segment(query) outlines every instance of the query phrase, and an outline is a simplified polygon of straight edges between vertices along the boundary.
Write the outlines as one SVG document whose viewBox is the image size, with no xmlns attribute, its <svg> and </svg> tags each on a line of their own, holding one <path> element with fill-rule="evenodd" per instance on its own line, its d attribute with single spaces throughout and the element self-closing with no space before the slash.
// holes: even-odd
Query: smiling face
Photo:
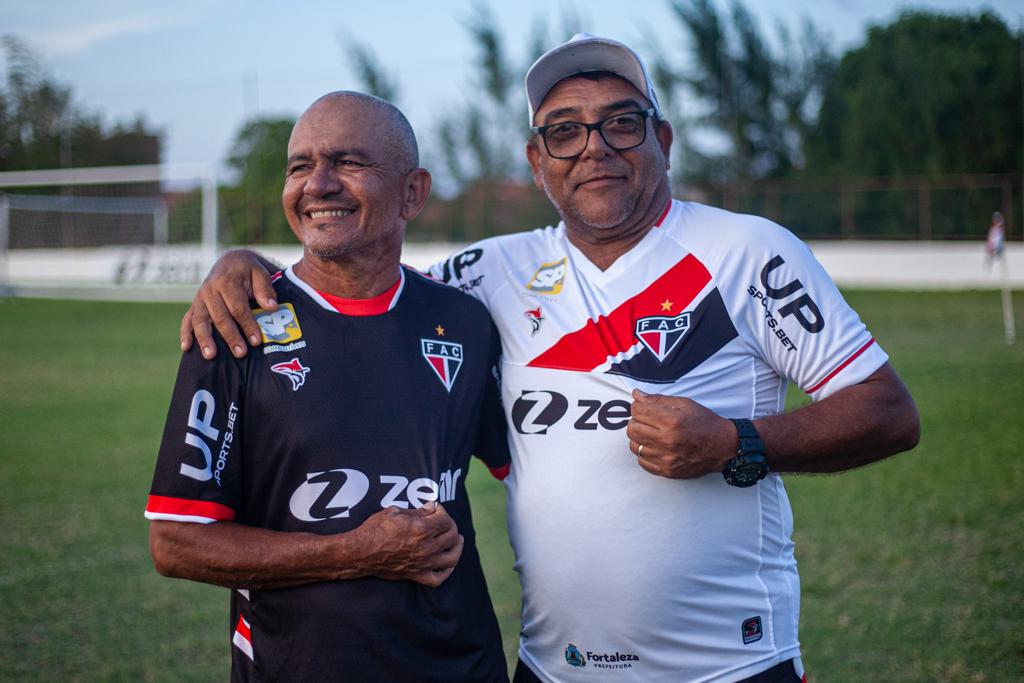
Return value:
<svg viewBox="0 0 1024 683">
<path fill-rule="evenodd" d="M 617 151 L 608 146 L 595 130 L 590 134 L 586 148 L 579 156 L 569 159 L 555 159 L 545 151 L 543 142 L 536 135 L 527 146 L 527 154 L 537 186 L 544 191 L 562 216 L 571 234 L 585 240 L 606 240 L 635 233 L 639 226 L 646 230 L 664 207 L 670 195 L 667 172 L 672 133 L 667 123 L 648 120 L 644 125 L 649 126 L 645 142 L 631 150 Z M 562 80 L 548 93 L 535 115 L 535 125 L 542 126 L 565 121 L 592 123 L 616 114 L 646 109 L 652 104 L 624 79 L 610 74 L 596 78 L 572 77 Z"/>
<path fill-rule="evenodd" d="M 420 185 L 426 175 L 426 188 L 429 192 L 429 176 L 421 169 L 416 169 L 415 141 L 400 114 L 381 101 L 354 93 L 337 93 L 321 98 L 304 113 L 294 127 L 289 141 L 285 183 L 282 198 L 283 208 L 291 229 L 309 254 L 320 259 L 333 261 L 355 255 L 399 257 L 405 222 L 416 215 L 427 198 L 418 191 L 411 191 L 411 185 Z"/>
</svg>

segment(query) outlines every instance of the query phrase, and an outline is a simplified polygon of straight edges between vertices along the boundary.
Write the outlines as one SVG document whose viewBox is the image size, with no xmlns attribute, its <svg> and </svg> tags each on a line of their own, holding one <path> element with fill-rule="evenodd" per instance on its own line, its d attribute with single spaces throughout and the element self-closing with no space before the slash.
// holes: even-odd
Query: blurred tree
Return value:
<svg viewBox="0 0 1024 683">
<path fill-rule="evenodd" d="M 238 183 L 225 188 L 222 193 L 225 209 L 231 228 L 231 239 L 234 244 L 291 243 L 294 238 L 282 211 L 281 204 L 288 139 L 296 119 L 284 117 L 259 117 L 247 121 L 235 136 L 226 161 L 228 166 L 237 173 Z"/>
<path fill-rule="evenodd" d="M 486 4 L 475 4 L 472 15 L 463 23 L 475 45 L 477 54 L 472 63 L 478 66 L 470 87 L 474 95 L 442 118 L 438 131 L 445 169 L 452 180 L 461 188 L 476 183 L 489 183 L 512 179 L 523 180 L 527 175 L 521 148 L 528 132 L 521 84 L 525 70 L 514 64 L 508 54 L 495 19 Z"/>
<path fill-rule="evenodd" d="M 523 149 L 529 132 L 525 114 L 526 108 L 522 85 L 526 69 L 548 46 L 547 20 L 535 18 L 525 61 L 520 65 L 510 57 L 495 18 L 485 3 L 476 3 L 464 23 L 478 54 L 471 62 L 476 68 L 470 88 L 473 94 L 464 101 L 451 103 L 440 115 L 434 135 L 418 130 L 422 164 L 432 170 L 435 197 L 409 230 L 408 239 L 466 241 L 551 220 L 555 214 L 544 197 L 532 187 Z M 390 76 L 371 48 L 344 34 L 338 38 L 363 91 L 380 96 L 400 105 L 398 80 Z M 561 19 L 567 38 L 581 22 L 574 10 L 562 10 Z"/>
<path fill-rule="evenodd" d="M 533 20 L 525 55 L 519 62 L 510 55 L 493 14 L 485 3 L 477 2 L 464 23 L 476 50 L 476 57 L 470 61 L 476 70 L 468 89 L 470 94 L 463 103 L 454 103 L 442 114 L 435 136 L 428 145 L 428 154 L 439 159 L 439 194 L 457 195 L 446 203 L 445 220 L 449 221 L 449 240 L 474 240 L 492 234 L 517 230 L 554 220 L 556 216 L 547 199 L 533 187 L 523 148 L 530 134 L 523 83 L 527 69 L 554 42 L 561 42 L 580 30 L 581 20 L 573 8 L 564 6 L 559 17 L 537 17 Z M 553 31 L 547 27 L 560 18 L 561 28 Z M 549 42 L 548 35 L 562 34 Z"/>
<path fill-rule="evenodd" d="M 683 176 L 687 179 L 714 179 L 722 182 L 786 176 L 802 165 L 802 137 L 814 122 L 821 96 L 834 71 L 835 59 L 828 47 L 828 41 L 809 20 L 804 23 L 800 46 L 794 46 L 791 34 L 783 26 L 778 28 L 778 47 L 773 49 L 747 8 L 737 0 L 733 2 L 729 15 L 721 14 L 711 0 L 669 0 L 670 7 L 688 37 L 692 52 L 692 66 L 685 72 L 672 67 L 661 50 L 651 69 L 675 116 L 681 117 L 672 105 L 680 87 L 689 92 L 683 94 L 696 110 L 678 119 L 691 135 L 680 141 L 687 149 Z M 709 132 L 719 139 L 721 144 L 701 146 L 696 140 L 697 134 Z"/>
<path fill-rule="evenodd" d="M 438 127 L 437 141 L 444 164 L 444 170 L 457 187 L 505 182 L 528 183 L 530 175 L 523 148 L 530 132 L 523 84 L 526 72 L 531 64 L 554 43 L 559 43 L 580 30 L 582 20 L 571 6 L 563 6 L 560 16 L 561 29 L 550 30 L 549 23 L 556 23 L 554 18 L 537 16 L 533 20 L 525 55 L 518 63 L 509 53 L 494 15 L 486 4 L 478 1 L 464 23 L 476 50 L 476 57 L 469 62 L 477 68 L 468 87 L 471 94 L 464 103 L 457 103 L 444 114 Z M 549 42 L 548 37 L 553 34 L 558 36 Z"/>
<path fill-rule="evenodd" d="M 399 87 L 397 78 L 387 72 L 374 51 L 368 46 L 350 37 L 339 36 L 343 48 L 347 53 L 350 64 L 355 71 L 363 92 L 374 95 L 393 103 L 397 103 L 399 95 Z"/>
<path fill-rule="evenodd" d="M 103 125 L 100 116 L 84 111 L 73 103 L 71 88 L 54 80 L 28 46 L 16 37 L 4 36 L 1 42 L 6 55 L 7 71 L 5 85 L 0 85 L 0 170 L 11 170 L 158 163 L 160 158 L 160 132 L 151 129 L 138 116 L 132 123 L 117 123 L 109 129 Z"/>
<path fill-rule="evenodd" d="M 862 175 L 1020 172 L 1022 142 L 1021 42 L 1024 35 L 1014 36 L 998 17 L 987 10 L 977 15 L 944 15 L 908 10 L 890 25 L 870 27 L 865 45 L 845 54 L 825 95 L 818 124 L 809 134 L 806 147 L 808 173 Z"/>
</svg>

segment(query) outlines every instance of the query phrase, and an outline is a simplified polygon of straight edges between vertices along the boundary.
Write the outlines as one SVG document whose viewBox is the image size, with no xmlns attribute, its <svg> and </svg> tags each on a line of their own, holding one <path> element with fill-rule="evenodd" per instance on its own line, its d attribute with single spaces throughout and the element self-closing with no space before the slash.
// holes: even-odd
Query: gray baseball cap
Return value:
<svg viewBox="0 0 1024 683">
<path fill-rule="evenodd" d="M 525 81 L 528 102 L 530 122 L 532 127 L 534 114 L 552 88 L 563 79 L 581 73 L 597 71 L 606 71 L 616 74 L 632 84 L 637 90 L 648 98 L 660 117 L 661 112 L 654 87 L 643 59 L 633 50 L 621 42 L 587 33 L 578 33 L 568 41 L 548 51 L 533 64 L 527 73 Z"/>
</svg>

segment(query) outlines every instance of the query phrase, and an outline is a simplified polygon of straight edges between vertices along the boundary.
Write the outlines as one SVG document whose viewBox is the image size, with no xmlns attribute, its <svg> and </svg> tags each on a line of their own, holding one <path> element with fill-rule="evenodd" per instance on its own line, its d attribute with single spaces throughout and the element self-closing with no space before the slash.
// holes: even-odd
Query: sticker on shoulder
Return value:
<svg viewBox="0 0 1024 683">
<path fill-rule="evenodd" d="M 261 329 L 264 344 L 272 343 L 285 344 L 293 342 L 301 338 L 302 332 L 293 305 L 289 303 L 284 303 L 275 311 L 270 311 L 260 308 L 252 311 L 255 318 Z"/>
</svg>

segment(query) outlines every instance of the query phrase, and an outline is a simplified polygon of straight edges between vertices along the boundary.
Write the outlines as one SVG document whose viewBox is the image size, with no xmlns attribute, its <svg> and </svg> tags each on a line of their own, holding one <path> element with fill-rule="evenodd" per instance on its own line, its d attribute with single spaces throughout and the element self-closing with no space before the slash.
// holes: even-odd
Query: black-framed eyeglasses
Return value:
<svg viewBox="0 0 1024 683">
<path fill-rule="evenodd" d="M 557 159 L 566 159 L 576 157 L 583 153 L 588 143 L 591 132 L 597 130 L 606 144 L 617 152 L 634 148 L 645 142 L 647 130 L 646 120 L 656 115 L 656 109 L 652 107 L 647 109 L 616 114 L 594 123 L 585 123 L 574 121 L 563 121 L 541 127 L 532 127 L 531 130 L 542 137 L 547 151 L 550 156 Z"/>
</svg>

